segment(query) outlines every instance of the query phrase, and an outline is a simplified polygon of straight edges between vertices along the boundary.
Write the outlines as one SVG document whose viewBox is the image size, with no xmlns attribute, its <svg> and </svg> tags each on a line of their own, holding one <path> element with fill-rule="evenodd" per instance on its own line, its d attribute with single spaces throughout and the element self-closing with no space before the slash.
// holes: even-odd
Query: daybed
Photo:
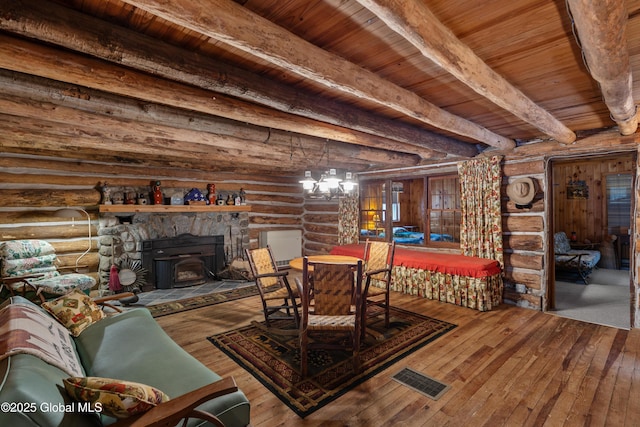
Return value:
<svg viewBox="0 0 640 427">
<path fill-rule="evenodd" d="M 138 406 L 126 407 L 127 415 L 139 408 L 143 412 L 138 425 L 148 426 L 155 416 L 166 421 L 168 409 L 174 412 L 189 404 L 216 416 L 227 426 L 245 426 L 249 424 L 249 401 L 230 378 L 223 379 L 177 345 L 152 318 L 149 311 L 142 308 L 132 309 L 97 320 L 98 316 L 93 312 L 86 317 L 88 325 L 75 337 L 42 308 L 22 297 L 13 297 L 0 309 L 0 353 L 4 359 L 0 360 L 0 402 L 3 406 L 0 412 L 0 426 L 56 426 L 101 426 L 130 421 L 135 418 L 117 419 L 106 415 L 106 407 L 119 407 L 113 403 L 112 395 L 134 395 L 130 388 L 124 388 L 123 381 L 135 382 L 154 388 L 146 397 L 160 398 L 165 393 L 171 399 L 156 406 L 145 401 L 135 401 Z M 94 377 L 111 379 L 112 391 L 111 395 L 101 389 L 90 389 L 89 381 L 100 381 Z M 189 425 L 203 425 L 201 420 L 189 419 Z M 108 402 L 97 405 L 96 399 L 98 394 Z M 86 397 L 87 401 L 78 400 L 80 394 Z M 79 394 L 72 398 L 72 392 L 66 386 Z M 64 307 L 74 306 L 65 302 Z"/>
<path fill-rule="evenodd" d="M 393 240 L 400 244 L 422 244 L 424 241 L 424 233 L 421 232 L 411 231 L 403 227 L 393 227 Z M 453 242 L 453 238 L 451 235 L 445 234 L 430 233 L 430 241 Z M 376 231 L 366 230 L 362 229 L 361 232 L 361 238 L 374 237 L 384 238 L 385 234 L 384 232 L 378 233 Z"/>
<path fill-rule="evenodd" d="M 500 304 L 502 300 L 503 285 L 501 268 L 498 261 L 452 254 L 430 252 L 396 247 L 391 289 L 395 291 L 450 303 L 483 311 L 488 311 Z M 364 253 L 364 244 L 352 244 L 333 247 L 330 254 L 363 257 Z"/>
<path fill-rule="evenodd" d="M 418 232 L 410 231 L 403 227 L 393 227 L 393 240 L 400 244 L 422 244 L 424 241 L 424 233 Z M 446 234 L 430 233 L 429 239 L 433 242 L 437 241 L 444 242 L 453 242 L 453 236 Z"/>
</svg>

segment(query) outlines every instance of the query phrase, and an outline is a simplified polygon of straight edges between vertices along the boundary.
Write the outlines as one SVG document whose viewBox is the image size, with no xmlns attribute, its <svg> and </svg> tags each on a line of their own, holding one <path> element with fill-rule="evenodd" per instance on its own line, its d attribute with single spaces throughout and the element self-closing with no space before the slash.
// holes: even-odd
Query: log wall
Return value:
<svg viewBox="0 0 640 427">
<path fill-rule="evenodd" d="M 114 193 L 121 190 L 138 192 L 150 189 L 150 181 L 160 180 L 165 196 L 178 192 L 183 194 L 192 188 L 197 188 L 206 194 L 206 185 L 211 182 L 216 183 L 216 190 L 222 192 L 238 192 L 241 187 L 246 191 L 247 204 L 251 206 L 249 214 L 249 247 L 259 247 L 259 232 L 276 229 L 301 229 L 304 203 L 298 177 L 277 177 L 259 174 L 193 171 L 177 168 L 157 168 L 118 164 L 107 162 L 82 162 L 71 159 L 57 159 L 41 156 L 6 153 L 0 152 L 0 241 L 19 239 L 43 239 L 52 243 L 63 265 L 74 265 L 76 258 L 88 248 L 88 224 L 86 219 L 59 218 L 54 215 L 56 210 L 66 207 L 83 208 L 90 214 L 92 230 L 92 251 L 82 259 L 82 264 L 88 264 L 90 273 L 99 281 L 99 241 L 97 230 L 101 197 L 100 185 L 106 181 Z"/>
<path fill-rule="evenodd" d="M 99 182 L 107 181 L 112 188 L 147 188 L 152 180 L 160 180 L 166 193 L 173 189 L 185 192 L 194 187 L 205 191 L 208 182 L 215 182 L 219 191 L 238 191 L 242 186 L 247 194 L 247 202 L 251 205 L 249 247 L 258 247 L 260 231 L 276 229 L 303 229 L 303 254 L 327 253 L 337 242 L 338 201 L 310 200 L 304 198 L 297 176 L 273 176 L 245 171 L 241 173 L 215 172 L 122 164 L 110 160 L 90 162 L 74 160 L 69 154 L 64 158 L 0 151 L 0 240 L 35 238 L 48 240 L 54 245 L 64 265 L 73 265 L 76 259 L 87 247 L 87 220 L 70 220 L 53 216 L 55 210 L 68 206 L 85 208 L 90 214 L 92 227 L 96 227 L 100 200 Z M 505 255 L 505 302 L 537 310 L 547 310 L 553 300 L 552 255 L 549 250 L 553 231 L 551 206 L 553 195 L 549 188 L 551 180 L 549 165 L 553 159 L 566 160 L 573 156 L 578 159 L 588 156 L 610 156 L 614 151 L 626 155 L 635 155 L 638 145 L 635 137 L 619 137 L 614 131 L 584 139 L 559 153 L 556 145 L 544 143 L 521 147 L 504 155 L 502 196 L 503 200 L 503 224 Z M 530 209 L 520 209 L 507 199 L 506 190 L 508 183 L 520 177 L 533 177 L 538 191 Z M 637 242 L 640 217 L 635 210 L 635 228 L 631 243 L 633 324 L 638 326 Z M 94 275 L 98 274 L 98 240 L 94 236 L 91 253 L 83 258 Z M 636 179 L 636 207 L 640 198 L 640 188 Z"/>
<path fill-rule="evenodd" d="M 638 151 L 637 136 L 623 137 L 613 130 L 583 138 L 572 146 L 563 146 L 561 151 L 555 143 L 544 143 L 520 147 L 510 153 L 505 153 L 503 172 L 503 225 L 505 256 L 505 301 L 525 307 L 540 310 L 552 309 L 554 300 L 554 264 L 551 246 L 554 229 L 554 213 L 565 200 L 559 200 L 551 187 L 555 184 L 552 174 L 552 165 L 557 164 L 563 168 L 568 164 L 571 169 L 586 162 L 609 170 L 612 164 L 627 171 L 634 167 L 633 160 Z M 532 177 L 536 183 L 538 191 L 530 209 L 520 209 L 505 196 L 508 183 L 520 177 Z M 631 266 L 631 325 L 639 327 L 637 259 Z M 583 212 L 594 226 L 604 220 L 598 210 Z M 596 177 L 591 177 L 593 197 L 599 204 L 601 196 Z M 637 219 L 630 250 L 637 255 L 638 223 Z M 622 163 L 609 161 L 613 154 L 625 159 Z M 640 194 L 636 194 L 635 207 L 640 199 Z M 637 208 L 632 214 L 634 218 L 638 218 Z M 638 184 L 638 174 L 636 170 L 636 189 Z"/>
</svg>

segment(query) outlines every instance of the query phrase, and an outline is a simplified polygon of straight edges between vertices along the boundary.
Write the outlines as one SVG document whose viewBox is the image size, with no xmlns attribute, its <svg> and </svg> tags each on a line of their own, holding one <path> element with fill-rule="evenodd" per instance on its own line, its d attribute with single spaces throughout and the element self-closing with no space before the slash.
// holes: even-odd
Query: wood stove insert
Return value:
<svg viewBox="0 0 640 427">
<path fill-rule="evenodd" d="M 213 279 L 224 267 L 224 236 L 220 235 L 212 236 L 196 236 L 189 234 L 184 234 L 171 238 L 165 238 L 142 241 L 142 264 L 149 272 L 147 279 L 147 285 L 144 290 L 163 289 L 192 286 L 204 283 L 209 279 Z"/>
</svg>

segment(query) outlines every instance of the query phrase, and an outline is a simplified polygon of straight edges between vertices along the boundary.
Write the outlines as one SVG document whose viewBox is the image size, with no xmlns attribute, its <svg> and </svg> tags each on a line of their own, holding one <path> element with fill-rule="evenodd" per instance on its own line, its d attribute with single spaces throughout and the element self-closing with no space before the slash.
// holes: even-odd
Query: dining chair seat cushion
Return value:
<svg viewBox="0 0 640 427">
<path fill-rule="evenodd" d="M 327 316 L 319 315 L 309 316 L 307 327 L 310 330 L 318 329 L 327 330 L 353 330 L 355 327 L 355 316 L 353 315 L 338 316 L 332 315 Z"/>
</svg>

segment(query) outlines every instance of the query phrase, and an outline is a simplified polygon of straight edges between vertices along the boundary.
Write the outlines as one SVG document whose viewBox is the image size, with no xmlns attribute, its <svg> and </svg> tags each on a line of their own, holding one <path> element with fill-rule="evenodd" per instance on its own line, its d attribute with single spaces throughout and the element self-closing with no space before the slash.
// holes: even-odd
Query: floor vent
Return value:
<svg viewBox="0 0 640 427">
<path fill-rule="evenodd" d="M 426 375 L 408 368 L 404 368 L 392 377 L 392 379 L 412 389 L 425 395 L 434 400 L 437 400 L 451 387 L 438 381 Z"/>
</svg>

